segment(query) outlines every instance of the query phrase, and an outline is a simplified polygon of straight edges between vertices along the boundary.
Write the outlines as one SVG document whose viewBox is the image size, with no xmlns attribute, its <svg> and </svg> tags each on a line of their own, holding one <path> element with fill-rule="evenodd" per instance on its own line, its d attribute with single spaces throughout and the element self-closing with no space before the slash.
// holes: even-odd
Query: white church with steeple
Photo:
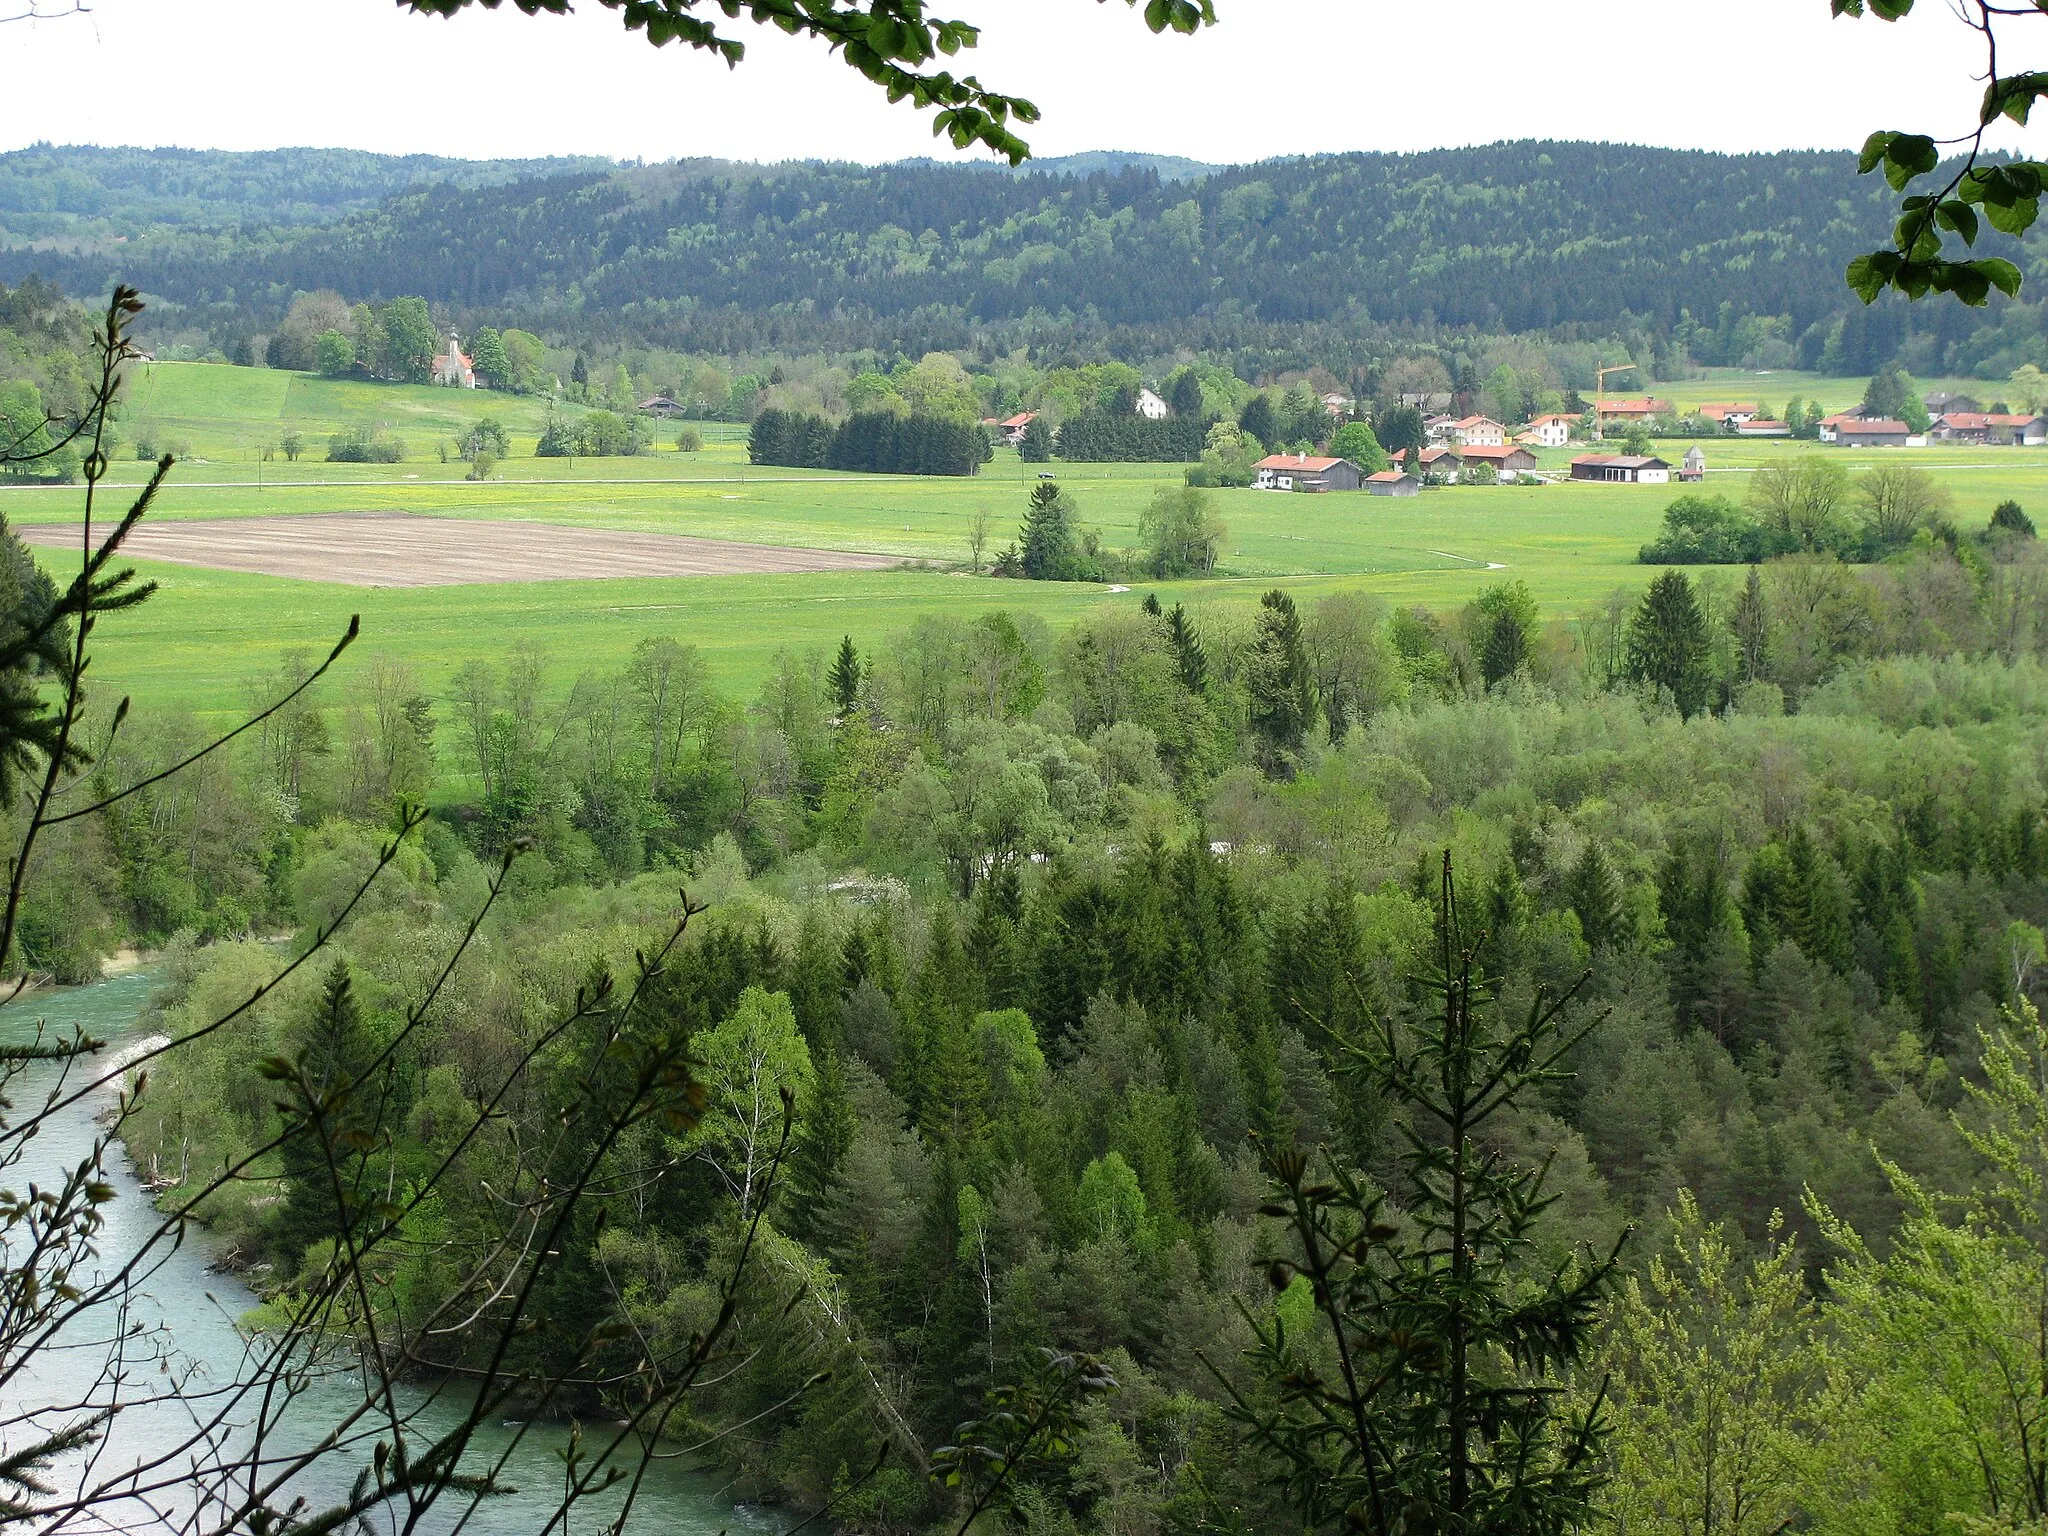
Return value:
<svg viewBox="0 0 2048 1536">
<path fill-rule="evenodd" d="M 436 355 L 433 368 L 434 383 L 442 386 L 475 389 L 477 384 L 471 358 L 461 351 L 457 334 L 452 330 L 447 338 L 447 353 Z"/>
</svg>

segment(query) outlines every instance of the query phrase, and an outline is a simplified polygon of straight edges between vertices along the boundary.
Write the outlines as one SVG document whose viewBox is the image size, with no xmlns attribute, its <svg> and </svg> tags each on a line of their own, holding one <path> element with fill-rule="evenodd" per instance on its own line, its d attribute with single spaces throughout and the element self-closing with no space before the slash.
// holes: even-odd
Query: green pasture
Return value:
<svg viewBox="0 0 2048 1536">
<path fill-rule="evenodd" d="M 163 587 L 155 602 L 104 625 L 95 672 L 100 687 L 132 692 L 156 705 L 227 713 L 288 648 L 324 649 L 358 611 L 371 649 L 408 659 L 436 689 L 469 658 L 499 660 L 524 643 L 551 654 L 558 688 L 582 671 L 617 666 L 640 639 L 664 633 L 697 645 L 725 686 L 750 691 L 779 647 L 826 651 L 845 633 L 871 644 L 928 613 L 971 615 L 996 606 L 1037 613 L 1055 628 L 1105 605 L 1138 603 L 1148 589 L 996 582 L 961 574 L 976 513 L 988 514 L 987 559 L 1016 536 L 1030 486 L 1051 472 L 1109 550 L 1139 548 L 1141 516 L 1157 488 L 1181 484 L 1179 465 L 1024 465 L 1007 449 L 972 479 L 870 477 L 747 467 L 736 427 L 695 455 L 663 451 L 630 459 L 537 460 L 529 455 L 542 404 L 493 394 L 337 381 L 259 369 L 165 363 L 137 371 L 125 425 L 192 442 L 195 459 L 178 465 L 152 516 L 164 519 L 395 510 L 475 521 L 480 540 L 494 521 L 513 519 L 889 554 L 940 569 L 371 590 L 156 564 L 144 567 Z M 1639 589 L 1653 572 L 1634 562 L 1680 488 L 1559 483 L 1535 487 L 1445 488 L 1414 498 L 1210 492 L 1227 528 L 1216 580 L 1157 586 L 1164 601 L 1247 604 L 1276 582 L 1306 597 L 1341 588 L 1370 590 L 1390 602 L 1456 608 L 1491 580 L 1524 579 L 1553 617 L 1588 610 L 1617 588 Z M 2006 498 L 2048 515 L 2048 449 L 1845 450 L 1773 440 L 1707 440 L 1708 491 L 1742 499 L 1757 469 L 1803 453 L 1824 453 L 1854 474 L 1879 463 L 1909 462 L 1929 469 L 1950 492 L 1958 522 L 1978 526 Z M 1682 401 L 1804 395 L 1844 405 L 1860 395 L 1863 382 L 1725 372 L 1658 391 Z M 468 482 L 461 462 L 441 463 L 434 446 L 489 412 L 515 433 L 515 453 L 489 482 Z M 399 465 L 326 465 L 324 434 L 358 423 L 406 436 L 413 456 Z M 14 524 L 69 522 L 79 517 L 80 488 L 0 488 L 0 511 Z M 312 457 L 261 463 L 258 450 L 294 424 L 308 436 Z M 1575 449 L 1541 453 L 1547 471 L 1562 472 Z M 120 461 L 117 479 L 135 482 L 146 466 Z M 118 511 L 120 488 L 111 486 L 101 516 Z M 1659 446 L 1675 462 L 1687 443 Z"/>
<path fill-rule="evenodd" d="M 331 378 L 269 369 L 168 362 L 137 365 L 126 378 L 121 416 L 122 441 L 130 445 L 146 433 L 160 443 L 186 443 L 198 459 L 227 464 L 252 461 L 262 448 L 276 445 L 284 433 L 295 429 L 307 439 L 309 458 L 319 460 L 331 433 L 365 425 L 405 441 L 410 461 L 437 462 L 437 444 L 466 434 L 481 416 L 495 417 L 513 438 L 517 452 L 529 453 L 546 417 L 546 401 L 539 397 Z M 694 423 L 714 457 L 730 460 L 746 429 L 732 424 Z M 664 425 L 661 457 L 671 459 L 676 425 Z M 294 467 L 278 458 L 271 471 L 307 468 L 307 458 Z M 388 471 L 393 466 L 353 466 Z"/>
</svg>

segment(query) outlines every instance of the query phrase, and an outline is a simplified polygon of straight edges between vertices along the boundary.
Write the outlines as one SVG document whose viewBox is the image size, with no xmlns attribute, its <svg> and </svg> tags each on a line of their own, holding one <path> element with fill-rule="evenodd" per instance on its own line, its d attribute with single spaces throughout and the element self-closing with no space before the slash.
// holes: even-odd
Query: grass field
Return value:
<svg viewBox="0 0 2048 1536">
<path fill-rule="evenodd" d="M 964 565 L 974 513 L 990 514 L 990 556 L 1012 538 L 1039 470 L 1005 451 L 972 480 L 848 476 L 746 467 L 736 428 L 698 454 L 594 460 L 537 460 L 521 445 L 495 479 L 479 485 L 433 455 L 433 437 L 457 433 L 488 409 L 516 433 L 538 430 L 539 404 L 464 392 L 340 382 L 262 370 L 163 364 L 143 371 L 127 419 L 193 441 L 195 461 L 179 465 L 153 516 L 166 520 L 400 511 L 488 523 L 500 519 L 876 554 L 945 567 Z M 137 562 L 163 585 L 155 602 L 104 627 L 96 677 L 162 704 L 215 712 L 238 707 L 249 679 L 294 647 L 324 648 L 360 610 L 368 649 L 406 657 L 436 687 L 463 662 L 533 644 L 554 655 L 557 688 L 585 669 L 615 666 L 642 637 L 665 633 L 697 645 L 726 686 L 750 690 L 778 647 L 826 650 L 845 632 L 868 645 L 932 611 L 969 615 L 997 606 L 1038 613 L 1055 627 L 1106 603 L 1138 603 L 1145 591 L 977 580 L 942 570 L 694 577 L 416 588 L 364 588 Z M 1634 562 L 1678 488 L 1559 484 L 1533 488 L 1448 488 L 1410 499 L 1213 492 L 1228 530 L 1216 580 L 1158 587 L 1164 601 L 1246 603 L 1275 582 L 1304 595 L 1363 587 L 1393 602 L 1455 608 L 1492 580 L 1524 579 L 1552 616 L 1589 609 L 1617 587 L 1640 588 L 1654 572 Z M 1755 469 L 1801 452 L 1824 451 L 1851 471 L 1903 459 L 1931 470 L 1950 491 L 1959 523 L 1979 525 L 2004 498 L 2048 513 L 2048 452 L 2009 449 L 1837 450 L 1773 441 L 1708 441 L 1709 490 L 1740 500 Z M 1181 483 L 1178 465 L 1056 465 L 1053 470 L 1109 549 L 1136 548 L 1139 519 L 1157 487 Z M 1862 381 L 1726 373 L 1657 390 L 1682 402 L 1801 395 L 1837 405 L 1860 396 Z M 323 433 L 365 421 L 415 440 L 412 460 L 392 466 L 326 465 Z M 0 510 L 12 523 L 63 524 L 77 519 L 81 494 L 74 488 L 0 490 Z M 260 463 L 254 450 L 293 423 L 317 443 L 311 460 Z M 1543 453 L 1547 469 L 1562 470 L 1570 451 Z M 120 463 L 118 479 L 138 480 L 146 466 Z M 57 571 L 67 557 L 38 552 Z"/>
</svg>

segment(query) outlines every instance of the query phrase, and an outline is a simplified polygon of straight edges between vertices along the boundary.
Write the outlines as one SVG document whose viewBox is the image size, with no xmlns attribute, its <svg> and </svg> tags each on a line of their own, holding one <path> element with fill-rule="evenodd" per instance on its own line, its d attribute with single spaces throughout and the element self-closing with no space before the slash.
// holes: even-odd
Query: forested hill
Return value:
<svg viewBox="0 0 2048 1536">
<path fill-rule="evenodd" d="M 1883 239 L 1889 206 L 1881 180 L 1857 176 L 1850 153 L 1806 152 L 1734 156 L 1611 145 L 1527 142 L 1423 153 L 1317 156 L 1222 169 L 1200 180 L 1167 180 L 1141 164 L 1108 174 L 1007 176 L 968 166 L 795 164 L 772 167 L 648 166 L 472 186 L 422 186 L 326 226 L 223 237 L 167 234 L 82 258 L 16 250 L 0 254 L 0 277 L 41 270 L 75 291 L 99 288 L 116 270 L 173 301 L 278 310 L 294 291 L 333 288 L 354 301 L 420 292 L 437 303 L 587 329 L 617 323 L 646 338 L 702 346 L 718 316 L 782 316 L 778 345 L 873 345 L 910 316 L 986 325 L 1042 315 L 1100 327 L 1172 328 L 1200 347 L 1200 326 L 1319 322 L 1453 325 L 1524 331 L 1570 323 L 1671 325 L 1683 308 L 1710 322 L 1725 301 L 1737 313 L 1790 317 L 1794 335 L 1847 305 L 1841 272 L 1852 255 Z"/>
<path fill-rule="evenodd" d="M 0 154 L 0 246 L 30 242 L 136 238 L 159 228 L 214 229 L 232 225 L 301 226 L 323 223 L 376 208 L 400 192 L 430 183 L 472 187 L 543 175 L 610 170 L 611 162 L 593 157 L 475 161 L 428 155 L 391 156 L 347 149 L 289 148 L 255 152 L 39 144 Z"/>
</svg>

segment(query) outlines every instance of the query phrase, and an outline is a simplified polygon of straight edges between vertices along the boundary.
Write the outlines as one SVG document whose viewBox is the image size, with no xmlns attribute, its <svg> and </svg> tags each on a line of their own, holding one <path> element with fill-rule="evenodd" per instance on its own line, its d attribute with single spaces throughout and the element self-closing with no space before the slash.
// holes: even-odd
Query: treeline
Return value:
<svg viewBox="0 0 2048 1536">
<path fill-rule="evenodd" d="M 1191 462 L 1201 456 L 1209 423 L 1198 415 L 1172 415 L 1155 419 L 1129 412 L 1110 413 L 1095 411 L 1068 420 L 1058 429 L 1056 452 L 1061 459 L 1078 462 Z"/>
<path fill-rule="evenodd" d="M 818 415 L 769 409 L 759 413 L 749 432 L 749 461 L 755 464 L 875 473 L 968 476 L 993 456 L 987 433 L 977 422 L 915 412 L 876 411 L 858 412 L 835 424 Z"/>
</svg>

